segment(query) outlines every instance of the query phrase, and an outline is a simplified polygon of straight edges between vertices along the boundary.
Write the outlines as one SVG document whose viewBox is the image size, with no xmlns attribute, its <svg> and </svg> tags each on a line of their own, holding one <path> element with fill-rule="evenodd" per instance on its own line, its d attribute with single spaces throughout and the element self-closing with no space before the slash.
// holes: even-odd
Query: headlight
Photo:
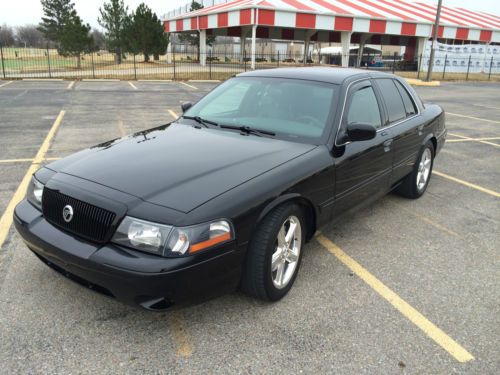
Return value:
<svg viewBox="0 0 500 375">
<path fill-rule="evenodd" d="M 37 208 L 42 211 L 42 200 L 44 185 L 40 182 L 33 176 L 29 184 L 27 191 L 27 200 Z"/>
<path fill-rule="evenodd" d="M 146 221 L 130 217 L 126 217 L 119 226 L 112 240 L 114 243 L 125 246 L 161 255 L 167 257 L 177 257 L 191 254 L 208 249 L 216 245 L 232 240 L 234 236 L 231 224 L 226 220 L 220 220 L 208 223 L 186 227 L 174 227 Z"/>
</svg>

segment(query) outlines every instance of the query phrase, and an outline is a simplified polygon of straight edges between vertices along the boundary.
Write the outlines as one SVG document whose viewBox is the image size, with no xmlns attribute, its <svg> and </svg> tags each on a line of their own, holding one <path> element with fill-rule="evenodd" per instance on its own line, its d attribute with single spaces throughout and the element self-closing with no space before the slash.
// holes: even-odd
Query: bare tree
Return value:
<svg viewBox="0 0 500 375">
<path fill-rule="evenodd" d="M 38 30 L 36 25 L 26 25 L 24 26 L 20 26 L 16 28 L 16 44 L 19 46 L 25 47 L 44 48 L 47 43 L 42 33 Z"/>
<path fill-rule="evenodd" d="M 15 42 L 14 32 L 13 31 L 12 27 L 8 26 L 4 23 L 0 28 L 0 43 L 4 46 L 13 46 Z"/>
<path fill-rule="evenodd" d="M 91 33 L 92 36 L 94 41 L 94 47 L 96 51 L 102 50 L 106 48 L 106 39 L 104 33 L 99 30 L 94 28 Z"/>
</svg>

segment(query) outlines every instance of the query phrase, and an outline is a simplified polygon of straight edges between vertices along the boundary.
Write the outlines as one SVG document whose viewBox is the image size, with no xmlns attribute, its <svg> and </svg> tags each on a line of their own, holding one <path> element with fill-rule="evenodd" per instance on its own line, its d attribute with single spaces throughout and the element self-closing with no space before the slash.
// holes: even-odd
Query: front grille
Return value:
<svg viewBox="0 0 500 375">
<path fill-rule="evenodd" d="M 115 213 L 65 195 L 57 191 L 46 188 L 44 188 L 42 203 L 42 208 L 43 214 L 46 220 L 62 229 L 89 240 L 97 242 L 105 242 L 111 229 L 111 226 L 115 218 Z M 66 222 L 63 217 L 63 210 L 66 205 L 70 205 L 73 210 L 73 216 L 70 222 Z"/>
</svg>

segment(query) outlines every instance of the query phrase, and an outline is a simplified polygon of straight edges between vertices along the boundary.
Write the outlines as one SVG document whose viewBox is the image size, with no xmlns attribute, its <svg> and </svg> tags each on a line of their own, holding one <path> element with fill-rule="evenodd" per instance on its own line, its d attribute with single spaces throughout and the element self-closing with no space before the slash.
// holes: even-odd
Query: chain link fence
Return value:
<svg viewBox="0 0 500 375">
<path fill-rule="evenodd" d="M 251 58 L 248 53 L 210 52 L 201 56 L 196 50 L 180 52 L 174 51 L 170 54 L 155 56 L 136 55 L 127 53 L 123 54 L 119 64 L 116 54 L 106 51 L 101 51 L 83 54 L 79 57 L 59 55 L 55 49 L 22 48 L 14 47 L 0 47 L 1 70 L 0 77 L 6 79 L 37 78 L 88 79 L 119 79 L 126 80 L 149 79 L 182 80 L 223 80 L 241 72 L 251 70 Z M 317 53 L 308 55 L 304 60 L 304 54 L 276 52 L 274 53 L 257 53 L 255 59 L 255 69 L 267 69 L 279 67 L 308 66 L 341 66 L 343 60 L 348 61 L 349 66 L 370 70 L 387 71 L 409 78 L 424 78 L 428 63 L 429 57 L 424 54 L 409 60 L 400 55 L 364 54 L 360 56 L 356 54 L 346 55 L 334 54 L 322 55 Z M 434 79 L 453 80 L 491 80 L 500 81 L 500 54 L 496 56 L 448 56 L 437 58 L 434 65 Z M 205 65 L 200 64 L 200 60 L 204 61 Z"/>
</svg>

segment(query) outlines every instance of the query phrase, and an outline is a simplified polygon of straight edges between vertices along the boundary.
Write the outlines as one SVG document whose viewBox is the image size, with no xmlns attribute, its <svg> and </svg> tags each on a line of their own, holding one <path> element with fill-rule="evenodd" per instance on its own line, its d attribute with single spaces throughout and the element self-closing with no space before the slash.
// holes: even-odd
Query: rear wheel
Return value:
<svg viewBox="0 0 500 375">
<path fill-rule="evenodd" d="M 413 199 L 418 198 L 424 194 L 426 190 L 431 177 L 433 165 L 434 153 L 434 147 L 432 142 L 428 141 L 423 148 L 420 153 L 418 161 L 415 165 L 412 173 L 405 177 L 402 183 L 396 190 L 397 193 L 405 197 Z"/>
<path fill-rule="evenodd" d="M 296 204 L 289 203 L 277 207 L 267 215 L 259 225 L 249 247 L 242 282 L 242 289 L 248 294 L 263 300 L 275 301 L 281 299 L 291 288 L 297 275 L 301 260 L 306 228 L 302 209 Z"/>
</svg>

